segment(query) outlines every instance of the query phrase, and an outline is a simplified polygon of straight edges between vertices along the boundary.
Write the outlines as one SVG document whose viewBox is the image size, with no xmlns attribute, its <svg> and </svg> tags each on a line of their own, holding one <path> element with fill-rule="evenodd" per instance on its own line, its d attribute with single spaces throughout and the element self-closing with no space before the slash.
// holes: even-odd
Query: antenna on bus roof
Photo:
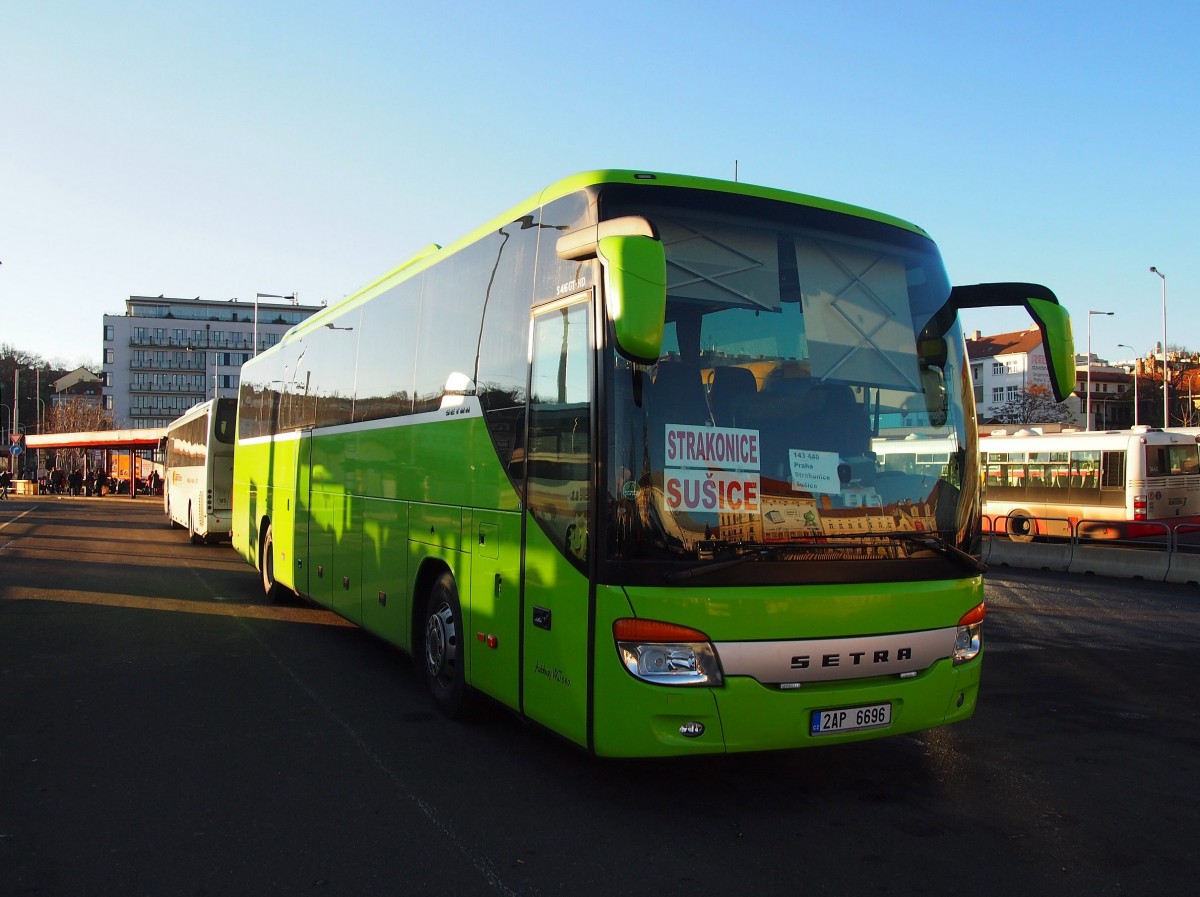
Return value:
<svg viewBox="0 0 1200 897">
<path fill-rule="evenodd" d="M 734 177 L 734 181 L 737 182 L 738 180 L 738 161 L 736 158 L 735 160 Z"/>
</svg>

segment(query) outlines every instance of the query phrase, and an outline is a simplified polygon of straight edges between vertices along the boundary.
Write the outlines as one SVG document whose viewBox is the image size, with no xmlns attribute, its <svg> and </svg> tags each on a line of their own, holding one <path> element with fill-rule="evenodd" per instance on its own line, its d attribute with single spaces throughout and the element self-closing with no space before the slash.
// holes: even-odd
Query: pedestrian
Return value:
<svg viewBox="0 0 1200 897">
<path fill-rule="evenodd" d="M 7 468 L 0 473 L 0 499 L 6 500 L 8 497 L 8 492 L 11 485 L 12 477 L 11 473 Z"/>
</svg>

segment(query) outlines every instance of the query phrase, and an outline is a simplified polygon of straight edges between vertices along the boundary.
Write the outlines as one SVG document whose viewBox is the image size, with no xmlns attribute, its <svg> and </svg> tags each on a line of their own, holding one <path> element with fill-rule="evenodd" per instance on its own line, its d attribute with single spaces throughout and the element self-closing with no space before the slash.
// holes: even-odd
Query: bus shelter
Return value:
<svg viewBox="0 0 1200 897">
<path fill-rule="evenodd" d="M 137 460 L 159 449 L 165 433 L 165 428 L 141 428 L 133 429 L 27 435 L 25 443 L 27 453 L 39 459 L 33 468 L 35 476 L 14 479 L 14 489 L 20 494 L 36 494 L 38 490 L 41 453 L 73 449 L 103 450 L 106 459 L 105 466 L 106 473 L 112 469 L 107 459 L 117 456 L 118 468 L 126 468 L 129 472 L 127 484 L 122 484 L 121 491 L 135 498 L 137 487 Z M 127 465 L 120 462 L 123 454 L 127 459 Z"/>
</svg>

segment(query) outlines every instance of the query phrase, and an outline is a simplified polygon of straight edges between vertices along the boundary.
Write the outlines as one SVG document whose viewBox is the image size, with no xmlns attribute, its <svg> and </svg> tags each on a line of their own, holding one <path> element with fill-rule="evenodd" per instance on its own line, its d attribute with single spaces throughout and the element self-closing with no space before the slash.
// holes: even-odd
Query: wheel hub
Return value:
<svg viewBox="0 0 1200 897">
<path fill-rule="evenodd" d="M 426 627 L 426 656 L 427 668 L 430 675 L 440 680 L 452 675 L 456 637 L 454 617 L 448 605 L 443 604 L 429 617 Z"/>
</svg>

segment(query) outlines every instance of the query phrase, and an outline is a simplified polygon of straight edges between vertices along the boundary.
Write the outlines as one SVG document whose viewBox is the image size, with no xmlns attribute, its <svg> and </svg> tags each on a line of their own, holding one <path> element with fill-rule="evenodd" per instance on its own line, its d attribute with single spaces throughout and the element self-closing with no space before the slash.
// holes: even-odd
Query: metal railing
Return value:
<svg viewBox="0 0 1200 897">
<path fill-rule="evenodd" d="M 1200 524 L 1157 521 L 1120 521 L 1093 519 L 1057 518 L 1010 514 L 1001 516 L 985 515 L 982 557 L 989 565 L 1006 566 L 1194 584 L 1200 585 Z"/>
</svg>

